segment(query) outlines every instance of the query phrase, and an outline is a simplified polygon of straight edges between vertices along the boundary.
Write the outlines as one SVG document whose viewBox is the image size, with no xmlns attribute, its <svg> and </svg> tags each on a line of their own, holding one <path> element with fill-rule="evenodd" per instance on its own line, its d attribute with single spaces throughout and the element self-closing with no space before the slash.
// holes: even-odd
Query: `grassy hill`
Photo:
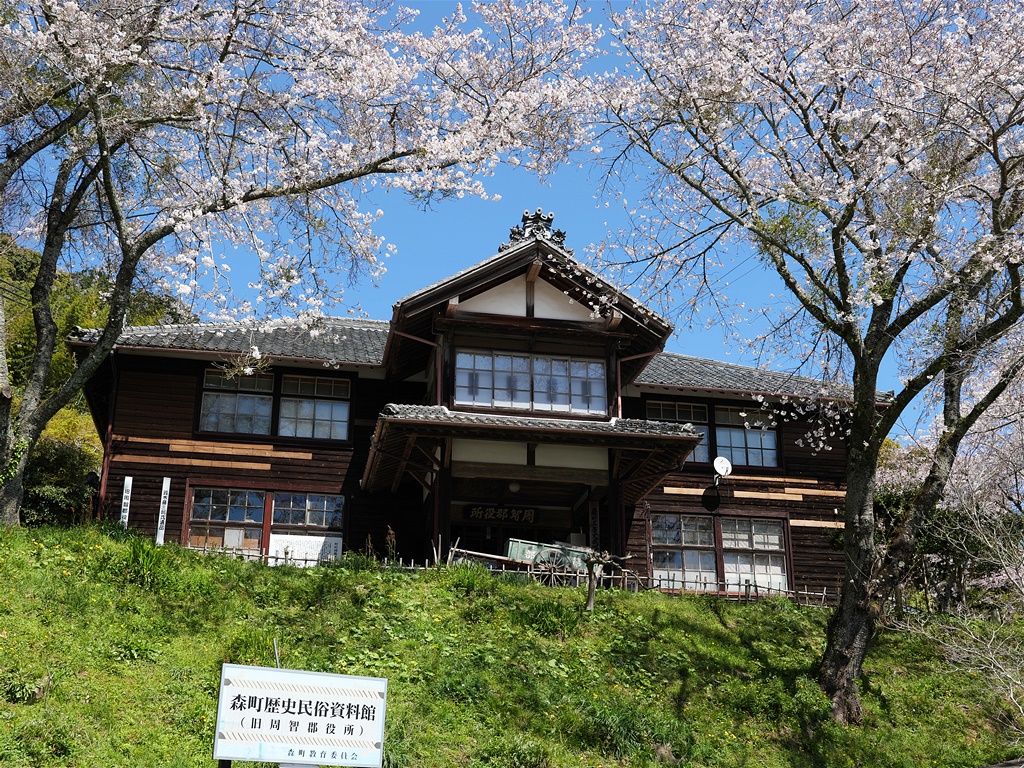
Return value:
<svg viewBox="0 0 1024 768">
<path fill-rule="evenodd" d="M 826 612 L 775 600 L 745 606 L 711 598 L 599 592 L 594 614 L 583 613 L 584 590 L 550 589 L 463 566 L 410 574 L 381 569 L 370 557 L 350 556 L 338 566 L 301 570 L 201 555 L 91 528 L 0 530 L 0 766 L 209 766 L 221 662 L 274 666 L 273 639 L 278 639 L 283 667 L 389 678 L 385 752 L 390 767 L 487 766 L 526 768 L 655 764 L 655 744 L 668 744 L 686 766 L 873 768 L 935 766 L 971 768 L 1015 756 L 1000 725 L 1008 714 L 983 680 L 948 671 L 924 638 L 884 633 L 869 659 L 864 698 L 867 719 L 861 728 L 836 727 L 810 672 L 822 646 Z"/>
</svg>

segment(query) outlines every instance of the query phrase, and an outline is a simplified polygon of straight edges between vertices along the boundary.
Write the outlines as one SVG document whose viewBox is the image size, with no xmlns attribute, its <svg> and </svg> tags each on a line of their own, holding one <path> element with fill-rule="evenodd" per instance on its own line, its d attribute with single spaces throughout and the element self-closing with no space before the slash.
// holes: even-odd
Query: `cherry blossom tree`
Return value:
<svg viewBox="0 0 1024 768">
<path fill-rule="evenodd" d="M 740 248 L 779 278 L 785 300 L 762 342 L 780 344 L 819 373 L 851 383 L 845 516 L 845 580 L 818 675 L 838 721 L 856 721 L 861 713 L 856 683 L 891 581 L 886 550 L 879 544 L 873 505 L 877 460 L 884 440 L 910 403 L 934 386 L 947 416 L 929 494 L 939 494 L 964 433 L 1020 369 L 1020 361 L 1001 342 L 1024 317 L 1020 264 L 1024 203 L 1024 48 L 1021 6 L 1008 0 L 869 0 L 822 3 L 805 0 L 667 0 L 658 4 L 635 3 L 616 18 L 613 36 L 623 63 L 600 87 L 604 124 L 602 143 L 612 173 L 645 182 L 642 199 L 632 199 L 638 233 L 657 243 L 652 256 L 626 248 L 630 269 L 661 285 L 676 285 L 695 306 L 716 299 L 726 248 Z M 1004 381 L 969 403 L 961 395 L 992 356 L 1005 352 Z M 883 364 L 900 369 L 901 385 L 881 411 L 877 392 Z"/>
<path fill-rule="evenodd" d="M 382 244 L 370 228 L 380 213 L 361 203 L 371 186 L 385 187 L 424 202 L 441 197 L 484 193 L 478 178 L 505 160 L 546 173 L 584 137 L 575 119 L 580 79 L 572 77 L 597 39 L 575 5 L 545 0 L 486 2 L 474 6 L 472 24 L 459 8 L 438 27 L 424 32 L 413 27 L 415 13 L 382 0 L 216 0 L 198 3 L 163 0 L 72 0 L 68 2 L 0 0 L 0 229 L 43 254 L 31 293 L 37 345 L 25 391 L 13 393 L 5 359 L 0 359 L 0 506 L 3 525 L 17 524 L 24 461 L 47 420 L 82 386 L 120 334 L 132 285 L 143 276 L 161 281 L 183 299 L 211 298 L 214 307 L 231 305 L 228 281 L 233 250 L 257 254 L 259 278 L 252 285 L 261 298 L 241 310 L 254 313 L 287 311 L 314 317 L 339 300 L 339 272 L 379 273 Z M 108 320 L 95 347 L 55 392 L 43 389 L 58 340 L 49 299 L 59 263 L 69 270 L 104 267 L 113 277 Z"/>
<path fill-rule="evenodd" d="M 931 596 L 944 616 L 909 615 L 901 618 L 899 626 L 924 634 L 938 642 L 952 665 L 987 677 L 1008 705 L 1016 720 L 1010 726 L 1024 739 L 1024 652 L 1020 632 L 1020 620 L 1024 612 L 1024 379 L 1016 377 L 965 433 L 934 513 L 926 522 L 929 553 L 919 565 L 933 572 L 939 571 L 939 578 L 919 579 L 927 607 Z M 879 467 L 879 487 L 890 499 L 922 485 L 934 472 L 935 462 L 923 460 L 940 450 L 949 427 L 941 417 L 939 427 L 912 446 L 904 446 Z M 996 359 L 988 372 L 964 390 L 964 399 L 969 402 L 988 396 L 1002 376 Z M 925 496 L 911 493 L 917 501 Z"/>
</svg>

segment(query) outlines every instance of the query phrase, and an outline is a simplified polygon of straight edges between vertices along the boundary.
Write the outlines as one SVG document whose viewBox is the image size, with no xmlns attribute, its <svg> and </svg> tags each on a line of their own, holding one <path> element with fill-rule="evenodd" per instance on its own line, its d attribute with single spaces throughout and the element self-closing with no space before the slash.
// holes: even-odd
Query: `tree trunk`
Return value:
<svg viewBox="0 0 1024 768">
<path fill-rule="evenodd" d="M 844 585 L 839 604 L 830 619 L 828 629 L 828 643 L 819 670 L 819 682 L 832 703 L 833 718 L 842 725 L 861 722 L 862 712 L 857 682 L 862 672 L 862 667 L 868 646 L 874 634 L 875 619 L 868 607 L 869 603 L 866 586 L 861 579 Z"/>
<path fill-rule="evenodd" d="M 839 603 L 829 621 L 826 648 L 818 670 L 819 683 L 832 703 L 833 717 L 841 724 L 859 723 L 862 715 L 858 684 L 868 647 L 873 637 L 879 612 L 877 602 L 873 597 L 878 558 L 875 548 L 874 490 L 878 449 L 872 433 L 874 426 L 872 418 L 854 414 L 849 443 L 845 516 L 845 579 L 841 590 Z"/>
<path fill-rule="evenodd" d="M 24 462 L 19 461 L 11 471 L 15 474 L 9 481 L 0 486 L 0 524 L 7 528 L 20 525 L 20 510 L 24 488 L 23 484 Z"/>
</svg>

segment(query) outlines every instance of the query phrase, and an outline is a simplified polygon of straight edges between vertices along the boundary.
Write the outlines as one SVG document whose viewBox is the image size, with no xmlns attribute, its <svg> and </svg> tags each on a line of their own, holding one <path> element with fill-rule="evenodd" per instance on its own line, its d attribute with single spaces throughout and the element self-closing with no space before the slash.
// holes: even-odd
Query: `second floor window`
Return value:
<svg viewBox="0 0 1024 768">
<path fill-rule="evenodd" d="M 749 413 L 741 408 L 721 407 L 715 406 L 717 452 L 735 465 L 747 466 L 778 467 L 777 436 L 770 415 L 759 413 Z"/>
<path fill-rule="evenodd" d="M 348 436 L 349 410 L 349 381 L 342 379 L 286 375 L 282 379 L 282 393 L 279 418 L 279 435 L 321 439 L 346 440 Z"/>
<path fill-rule="evenodd" d="M 267 435 L 271 434 L 271 421 L 273 402 L 273 376 L 268 374 L 230 377 L 218 370 L 207 370 L 205 374 L 200 423 L 200 429 L 206 431 Z"/>
<path fill-rule="evenodd" d="M 263 374 L 229 377 L 220 370 L 206 370 L 204 380 L 199 425 L 200 431 L 335 440 L 348 440 L 350 383 L 349 379 L 285 374 L 280 376 L 280 390 L 275 392 L 275 374 Z M 275 424 L 275 398 L 277 403 Z"/>
<path fill-rule="evenodd" d="M 647 402 L 646 409 L 647 420 L 678 423 L 690 423 L 696 431 L 703 435 L 702 440 L 687 458 L 685 462 L 698 462 L 707 463 L 709 459 L 709 440 L 708 409 L 707 405 L 670 401 L 658 401 L 652 400 Z"/>
<path fill-rule="evenodd" d="M 589 415 L 607 415 L 607 391 L 605 361 L 581 358 L 459 350 L 456 358 L 455 403 L 461 405 Z"/>
</svg>

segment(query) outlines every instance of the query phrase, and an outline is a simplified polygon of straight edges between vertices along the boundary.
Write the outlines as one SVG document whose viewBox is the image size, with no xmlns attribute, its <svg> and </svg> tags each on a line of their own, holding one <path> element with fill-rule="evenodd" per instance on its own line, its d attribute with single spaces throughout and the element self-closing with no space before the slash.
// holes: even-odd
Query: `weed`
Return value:
<svg viewBox="0 0 1024 768">
<path fill-rule="evenodd" d="M 94 527 L 67 529 L 39 528 L 3 531 L 0 571 L 0 764 L 14 768 L 157 765 L 173 768 L 198 768 L 209 764 L 222 661 L 273 666 L 273 637 L 280 638 L 282 664 L 288 668 L 380 676 L 389 680 L 384 761 L 389 768 L 437 768 L 450 765 L 507 768 L 654 766 L 654 745 L 666 744 L 692 768 L 759 765 L 768 768 L 969 768 L 1012 758 L 1011 737 L 999 719 L 1006 711 L 983 679 L 945 670 L 933 644 L 883 630 L 868 659 L 864 726 L 834 726 L 828 701 L 809 674 L 822 646 L 826 612 L 775 601 L 746 605 L 711 599 L 602 591 L 594 615 L 580 613 L 581 593 L 545 589 L 470 566 L 429 569 L 413 576 L 387 570 L 363 554 L 317 569 L 275 568 L 221 556 L 201 556 L 169 545 L 149 563 L 149 543 L 118 531 L 116 540 Z M 32 701 L 49 670 L 62 670 L 49 696 Z"/>
<path fill-rule="evenodd" d="M 496 583 L 488 569 L 479 563 L 468 562 L 455 564 L 441 571 L 441 583 L 457 595 L 464 598 L 489 595 L 495 591 Z"/>
<path fill-rule="evenodd" d="M 158 648 L 147 639 L 132 636 L 110 641 L 108 657 L 115 661 L 128 664 L 134 663 L 155 661 L 159 654 Z"/>
<path fill-rule="evenodd" d="M 368 552 L 360 552 L 352 550 L 344 553 L 341 558 L 327 563 L 321 567 L 335 568 L 339 568 L 357 573 L 367 571 L 379 571 L 380 564 L 372 550 Z"/>
<path fill-rule="evenodd" d="M 31 704 L 45 699 L 52 690 L 55 677 L 51 674 L 40 675 L 22 670 L 13 670 L 0 677 L 0 691 L 5 701 L 15 704 Z"/>
<path fill-rule="evenodd" d="M 130 583 L 134 583 L 147 588 L 156 587 L 166 581 L 171 565 L 167 554 L 167 550 L 146 539 L 130 539 L 126 558 L 123 565 L 123 571 L 125 580 Z"/>
<path fill-rule="evenodd" d="M 582 615 L 580 607 L 562 602 L 556 599 L 545 598 L 531 600 L 521 605 L 519 610 L 514 613 L 515 620 L 523 626 L 531 628 L 540 634 L 546 636 L 556 636 L 564 637 L 573 635 L 579 627 Z"/>
<path fill-rule="evenodd" d="M 547 768 L 551 765 L 547 748 L 540 742 L 518 735 L 507 737 L 499 737 L 489 742 L 477 755 L 471 764 L 474 768 L 486 766 L 490 768 Z"/>
</svg>

